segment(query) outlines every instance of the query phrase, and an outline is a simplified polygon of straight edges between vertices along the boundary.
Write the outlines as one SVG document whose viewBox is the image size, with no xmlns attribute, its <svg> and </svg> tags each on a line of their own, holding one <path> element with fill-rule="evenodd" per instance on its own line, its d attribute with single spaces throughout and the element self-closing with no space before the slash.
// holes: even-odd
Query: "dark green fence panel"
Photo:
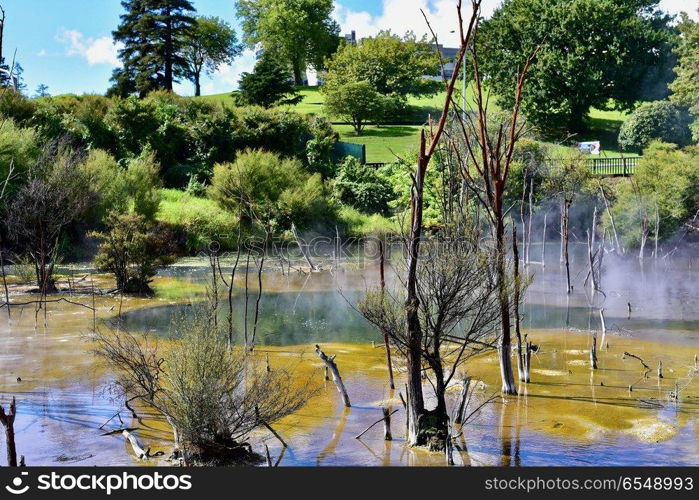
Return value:
<svg viewBox="0 0 699 500">
<path fill-rule="evenodd" d="M 359 160 L 362 164 L 366 164 L 366 146 L 361 144 L 357 144 L 338 141 L 335 146 L 333 152 L 333 159 L 336 161 L 340 161 L 346 157 L 351 156 Z"/>
</svg>

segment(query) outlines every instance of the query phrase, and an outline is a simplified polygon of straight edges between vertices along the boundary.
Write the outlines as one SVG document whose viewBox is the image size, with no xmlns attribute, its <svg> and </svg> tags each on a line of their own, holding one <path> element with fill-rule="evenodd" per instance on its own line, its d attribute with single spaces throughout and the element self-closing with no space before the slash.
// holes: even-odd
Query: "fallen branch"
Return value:
<svg viewBox="0 0 699 500">
<path fill-rule="evenodd" d="M 355 439 L 359 439 L 370 430 L 374 427 L 380 423 L 385 421 L 386 417 L 390 417 L 399 411 L 398 409 L 397 409 L 387 415 L 385 415 L 380 419 L 375 422 L 368 427 L 361 433 L 355 437 Z"/>
<path fill-rule="evenodd" d="M 647 371 L 650 371 L 651 369 L 644 361 L 643 359 L 638 356 L 635 355 L 628 352 L 624 352 L 623 357 L 622 359 L 626 359 L 628 357 L 636 359 L 640 362 Z"/>
</svg>

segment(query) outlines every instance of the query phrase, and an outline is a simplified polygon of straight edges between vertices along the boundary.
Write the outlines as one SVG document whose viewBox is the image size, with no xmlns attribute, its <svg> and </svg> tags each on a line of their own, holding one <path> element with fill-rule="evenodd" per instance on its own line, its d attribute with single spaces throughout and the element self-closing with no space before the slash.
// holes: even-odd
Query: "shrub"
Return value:
<svg viewBox="0 0 699 500">
<path fill-rule="evenodd" d="M 665 142 L 672 143 L 682 146 L 687 144 L 692 140 L 685 113 L 668 101 L 656 101 L 642 104 L 634 111 L 621 126 L 618 139 L 619 146 L 624 150 L 635 150 L 640 151 L 646 148 L 652 140 L 657 139 Z"/>
<path fill-rule="evenodd" d="M 339 173 L 334 183 L 334 195 L 340 201 L 355 208 L 367 213 L 386 213 L 388 209 L 388 204 L 395 196 L 390 182 L 381 176 L 376 169 L 363 165 L 355 157 L 347 157 L 339 169 Z"/>
<path fill-rule="evenodd" d="M 265 51 L 257 62 L 252 73 L 242 73 L 239 85 L 239 91 L 232 95 L 239 104 L 260 106 L 267 108 L 277 105 L 293 105 L 299 103 L 302 99 L 293 83 L 293 76 L 287 64 L 279 60 L 271 52 Z"/>
<path fill-rule="evenodd" d="M 224 250 L 231 250 L 235 248 L 237 241 L 238 220 L 236 216 L 222 209 L 215 201 L 205 198 L 197 197 L 182 191 L 171 189 L 161 190 L 162 199 L 158 213 L 157 220 L 172 227 L 184 236 L 187 253 L 194 253 L 207 246 L 212 242 L 216 242 Z"/>
<path fill-rule="evenodd" d="M 612 210 L 617 228 L 625 245 L 629 247 L 637 247 L 650 237 L 661 241 L 675 233 L 680 224 L 699 209 L 699 173 L 696 168 L 697 157 L 691 149 L 684 151 L 679 149 L 676 145 L 654 142 L 647 148 L 634 176 L 627 181 L 618 185 Z M 659 231 L 654 233 L 657 222 Z"/>
<path fill-rule="evenodd" d="M 36 132 L 32 129 L 19 127 L 13 120 L 7 119 L 0 127 L 0 188 L 7 178 L 11 167 L 16 175 L 8 184 L 4 195 L 10 195 L 18 189 L 23 176 L 34 162 L 38 159 L 41 151 L 38 145 L 38 140 Z"/>
<path fill-rule="evenodd" d="M 214 168 L 214 174 L 209 192 L 210 197 L 225 209 L 235 213 L 241 213 L 242 220 L 248 223 L 259 221 L 268 222 L 283 229 L 288 229 L 292 223 L 304 225 L 314 218 L 323 216 L 323 210 L 329 208 L 325 202 L 323 185 L 319 175 L 310 176 L 296 159 L 283 158 L 276 154 L 259 150 L 249 150 L 239 156 L 234 163 L 217 164 Z"/>
<path fill-rule="evenodd" d="M 139 156 L 133 159 L 128 162 L 127 178 L 132 200 L 132 208 L 134 213 L 142 215 L 148 220 L 153 220 L 158 210 L 161 198 L 160 190 L 162 186 L 162 182 L 159 176 L 160 166 L 155 157 L 154 153 L 150 148 L 146 148 Z"/>
<path fill-rule="evenodd" d="M 103 241 L 95 257 L 95 264 L 99 270 L 113 273 L 116 279 L 117 288 L 124 293 L 151 295 L 152 291 L 149 285 L 153 278 L 157 273 L 157 267 L 171 263 L 173 250 L 171 243 L 172 239 L 159 228 L 148 223 L 143 215 L 131 214 L 120 214 L 113 212 L 109 215 L 107 223 L 107 232 L 92 234 Z"/>
<path fill-rule="evenodd" d="M 7 119 L 11 119 L 20 125 L 29 125 L 36 108 L 35 102 L 25 97 L 21 93 L 8 88 L 3 88 L 0 92 L 0 116 Z"/>
<path fill-rule="evenodd" d="M 386 98 L 373 88 L 369 82 L 362 81 L 360 82 L 351 82 L 338 85 L 324 87 L 325 99 L 324 105 L 329 115 L 345 119 L 351 123 L 357 135 L 361 134 L 367 123 L 380 121 L 385 110 Z"/>
<path fill-rule="evenodd" d="M 117 162 L 115 158 L 105 151 L 98 149 L 93 149 L 88 155 L 81 167 L 90 182 L 92 191 L 96 193 L 97 201 L 90 211 L 94 222 L 102 222 L 110 211 L 124 213 L 129 209 L 129 196 L 130 188 L 126 170 Z"/>
</svg>

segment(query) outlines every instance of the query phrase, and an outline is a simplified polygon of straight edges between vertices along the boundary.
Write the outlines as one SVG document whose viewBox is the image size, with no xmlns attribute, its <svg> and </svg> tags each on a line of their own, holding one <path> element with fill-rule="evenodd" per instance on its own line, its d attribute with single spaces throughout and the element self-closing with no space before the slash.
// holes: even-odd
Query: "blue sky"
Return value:
<svg viewBox="0 0 699 500">
<path fill-rule="evenodd" d="M 108 88 L 111 72 L 118 64 L 115 54 L 116 49 L 111 42 L 111 32 L 117 26 L 122 9 L 119 0 L 0 0 L 7 14 L 4 49 L 7 58 L 11 59 L 14 50 L 25 71 L 24 78 L 31 95 L 40 83 L 48 85 L 51 94 L 103 92 Z M 425 9 L 443 41 L 448 44 L 454 24 L 454 0 L 336 0 L 335 16 L 345 32 L 355 29 L 359 36 L 370 36 L 380 29 L 391 29 L 398 32 L 411 30 L 421 34 L 426 30 L 419 9 Z M 203 92 L 207 94 L 226 92 L 235 88 L 241 72 L 250 70 L 254 64 L 254 56 L 248 50 L 233 65 L 225 67 L 203 83 Z M 192 0 L 200 15 L 217 15 L 237 27 L 233 0 Z M 688 9 L 696 19 L 699 0 L 661 0 L 661 6 L 672 13 Z M 500 0 L 484 0 L 484 10 L 487 15 L 498 4 Z M 192 87 L 185 82 L 176 89 L 181 94 L 192 94 Z"/>
</svg>

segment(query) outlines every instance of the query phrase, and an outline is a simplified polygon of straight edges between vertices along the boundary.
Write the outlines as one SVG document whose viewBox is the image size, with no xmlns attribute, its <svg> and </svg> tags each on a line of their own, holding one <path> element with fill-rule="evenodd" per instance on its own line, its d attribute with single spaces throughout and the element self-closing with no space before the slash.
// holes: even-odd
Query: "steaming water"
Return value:
<svg viewBox="0 0 699 500">
<path fill-rule="evenodd" d="M 462 462 L 473 465 L 695 465 L 699 463 L 699 389 L 687 372 L 699 347 L 699 263 L 687 258 L 647 263 L 642 267 L 635 261 L 606 260 L 601 294 L 592 299 L 585 288 L 586 266 L 573 267 L 574 293 L 568 297 L 556 247 L 550 247 L 546 268 L 536 264 L 526 268 L 533 278 L 523 310 L 523 328 L 543 348 L 534 361 L 534 383 L 526 389 L 528 396 L 491 403 L 466 429 Z M 348 267 L 342 273 L 282 276 L 278 271 L 266 272 L 256 344 L 260 355 L 269 355 L 273 363 L 303 353 L 299 367 L 315 377 L 321 370 L 310 349 L 317 342 L 337 357 L 354 406 L 345 412 L 331 384 L 307 406 L 278 426 L 292 446 L 281 461 L 283 465 L 443 465 L 444 457 L 404 448 L 402 410 L 394 417 L 394 442 L 385 444 L 378 430 L 359 442 L 353 437 L 380 416 L 379 403 L 401 406 L 398 397 L 387 390 L 383 350 L 370 346 L 381 337 L 351 308 L 366 287 L 377 284 L 376 268 L 371 264 Z M 17 442 L 29 465 L 91 464 L 132 465 L 134 461 L 120 437 L 105 437 L 98 428 L 120 408 L 102 389 L 112 376 L 96 363 L 83 336 L 92 326 L 91 312 L 68 304 L 49 304 L 46 328 L 42 313 L 36 319 L 33 309 L 15 310 L 12 325 L 4 313 L 0 318 L 0 391 L 5 402 L 12 394 L 18 398 Z M 189 262 L 166 271 L 156 281 L 156 299 L 124 298 L 121 317 L 130 328 L 166 334 L 172 318 L 188 312 L 204 299 L 208 277 L 205 265 Z M 468 372 L 483 382 L 473 398 L 482 399 L 498 388 L 497 366 L 491 356 L 474 361 Z M 609 349 L 600 353 L 600 370 L 592 374 L 587 365 L 590 331 L 600 329 L 599 308 L 605 309 Z M 666 372 L 665 381 L 644 380 L 636 362 L 622 359 L 624 350 L 641 355 L 652 367 L 662 358 Z M 155 422 L 139 431 L 143 439 L 166 450 L 169 435 Z M 100 322 L 116 317 L 120 301 L 108 297 L 97 301 Z M 238 340 L 243 338 L 241 314 L 245 300 L 239 271 L 235 301 Z M 679 406 L 666 400 L 675 380 L 689 383 Z M 250 315 L 257 295 L 249 293 Z M 277 442 L 267 441 L 276 454 Z M 134 424 L 122 413 L 126 425 Z"/>
</svg>

